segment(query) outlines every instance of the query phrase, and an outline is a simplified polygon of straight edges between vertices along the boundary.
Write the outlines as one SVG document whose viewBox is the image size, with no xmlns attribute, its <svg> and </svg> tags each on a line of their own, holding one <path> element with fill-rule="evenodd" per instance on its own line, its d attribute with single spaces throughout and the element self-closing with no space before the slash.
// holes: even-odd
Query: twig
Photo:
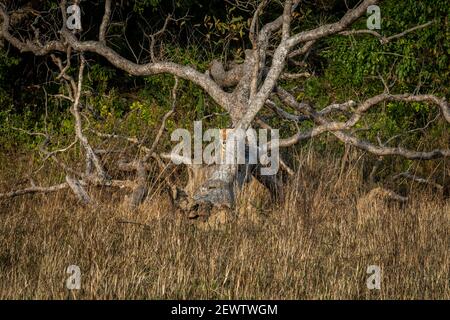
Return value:
<svg viewBox="0 0 450 320">
<path fill-rule="evenodd" d="M 382 44 L 386 44 L 392 41 L 393 40 L 400 38 L 410 33 L 427 27 L 436 22 L 434 21 L 429 21 L 427 23 L 413 27 L 395 35 L 387 37 L 383 36 L 379 33 L 373 30 L 352 30 L 340 32 L 341 35 L 345 35 L 346 36 L 350 35 L 363 34 L 367 34 L 372 35 L 378 38 Z"/>
<path fill-rule="evenodd" d="M 443 191 L 444 187 L 436 182 L 430 181 L 427 179 L 422 178 L 408 172 L 403 172 L 399 174 L 398 174 L 393 177 L 395 179 L 401 177 L 414 181 L 421 184 L 426 184 L 432 186 L 437 189 L 441 191 Z"/>
</svg>

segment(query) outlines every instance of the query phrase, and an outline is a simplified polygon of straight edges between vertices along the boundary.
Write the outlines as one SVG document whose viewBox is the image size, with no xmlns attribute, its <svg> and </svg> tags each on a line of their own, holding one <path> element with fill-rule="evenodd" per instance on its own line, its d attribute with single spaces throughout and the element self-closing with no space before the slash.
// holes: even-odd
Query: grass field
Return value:
<svg viewBox="0 0 450 320">
<path fill-rule="evenodd" d="M 386 201 L 381 198 L 364 196 L 368 190 L 363 180 L 359 164 L 350 165 L 340 173 L 338 160 L 307 156 L 301 163 L 297 174 L 286 188 L 286 200 L 282 203 L 272 203 L 260 187 L 248 188 L 243 194 L 234 214 L 223 224 L 217 226 L 187 219 L 177 214 L 164 194 L 155 194 L 135 212 L 130 212 L 121 206 L 122 193 L 105 190 L 92 191 L 100 204 L 87 207 L 80 206 L 68 191 L 45 195 L 31 195 L 0 201 L 0 299 L 11 299 L 261 299 L 450 299 L 449 273 L 450 269 L 450 200 L 440 196 L 431 189 L 410 187 L 408 201 L 404 204 Z M 6 161 L 4 156 L 1 167 L 1 191 L 10 190 L 27 167 L 27 163 Z M 81 270 L 81 289 L 69 291 L 66 287 L 68 265 L 78 265 Z M 369 290 L 366 285 L 368 265 L 381 266 L 381 290 Z M 42 185 L 54 181 L 55 177 L 50 171 L 42 173 Z"/>
</svg>

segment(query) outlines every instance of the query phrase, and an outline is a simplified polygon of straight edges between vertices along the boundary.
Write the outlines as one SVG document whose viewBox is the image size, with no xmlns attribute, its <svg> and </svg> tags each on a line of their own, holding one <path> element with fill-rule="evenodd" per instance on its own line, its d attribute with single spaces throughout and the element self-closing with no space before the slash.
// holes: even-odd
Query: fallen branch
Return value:
<svg viewBox="0 0 450 320">
<path fill-rule="evenodd" d="M 66 189 L 70 188 L 69 183 L 65 182 L 59 184 L 47 187 L 32 186 L 24 189 L 11 191 L 3 193 L 0 193 L 0 199 L 17 197 L 18 196 L 29 194 L 43 193 L 43 194 L 55 192 Z M 78 180 L 79 185 L 83 187 L 89 186 L 98 187 L 106 187 L 124 189 L 122 188 L 132 189 L 135 187 L 135 183 L 131 181 L 127 180 L 112 180 L 107 183 L 98 181 L 90 181 Z"/>
<path fill-rule="evenodd" d="M 394 179 L 402 177 L 403 178 L 409 179 L 413 181 L 418 183 L 423 184 L 429 185 L 439 190 L 439 191 L 443 191 L 444 188 L 445 187 L 437 183 L 424 178 L 422 178 L 408 172 L 403 172 L 398 174 L 393 177 Z"/>
<path fill-rule="evenodd" d="M 61 190 L 66 189 L 69 187 L 68 183 L 62 183 L 60 184 L 48 187 L 39 187 L 35 186 L 20 190 L 17 190 L 4 193 L 0 193 L 0 199 L 3 198 L 11 198 L 27 194 L 44 193 L 44 194 L 54 192 Z"/>
</svg>

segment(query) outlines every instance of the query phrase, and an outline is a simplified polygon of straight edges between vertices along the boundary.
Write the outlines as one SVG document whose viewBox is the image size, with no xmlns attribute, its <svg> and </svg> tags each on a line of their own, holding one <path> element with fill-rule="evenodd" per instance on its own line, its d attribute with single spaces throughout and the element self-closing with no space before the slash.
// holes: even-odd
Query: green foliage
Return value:
<svg viewBox="0 0 450 320">
<path fill-rule="evenodd" d="M 161 0 L 136 0 L 134 4 L 134 11 L 142 13 L 145 9 L 145 8 L 150 7 L 155 8 L 160 4 Z"/>
<path fill-rule="evenodd" d="M 100 94 L 105 93 L 108 87 L 108 82 L 116 75 L 116 71 L 114 68 L 101 65 L 97 63 L 92 65 L 89 71 L 87 81 L 87 85 L 96 89 L 94 90 Z"/>
<path fill-rule="evenodd" d="M 234 58 L 243 58 L 243 52 L 241 46 L 247 38 L 251 20 L 244 17 L 236 11 L 236 7 L 230 7 L 226 13 L 226 17 L 222 20 L 221 18 L 213 16 L 205 16 L 204 21 L 204 25 L 207 31 L 206 36 L 207 41 L 211 41 L 214 46 L 215 50 L 225 49 L 226 50 L 233 45 L 237 46 Z"/>
<path fill-rule="evenodd" d="M 0 49 L 0 81 L 3 83 L 6 79 L 7 73 L 10 67 L 15 66 L 19 63 L 20 59 L 19 58 L 8 55 L 3 49 Z"/>
<path fill-rule="evenodd" d="M 447 1 L 421 1 L 407 0 L 402 2 L 394 1 L 385 1 L 382 5 L 382 29 L 380 33 L 387 37 L 428 21 L 435 20 L 434 24 L 423 29 L 417 30 L 387 44 L 380 45 L 379 40 L 371 35 L 341 36 L 332 37 L 327 42 L 327 48 L 322 52 L 322 56 L 328 60 L 329 66 L 325 72 L 326 78 L 333 86 L 344 90 L 352 86 L 365 86 L 368 94 L 374 91 L 379 91 L 381 83 L 377 79 L 381 76 L 389 82 L 395 81 L 395 90 L 413 90 L 419 82 L 424 90 L 441 89 L 443 84 L 448 82 L 450 71 L 448 67 L 449 62 L 450 46 L 448 39 L 449 31 L 448 24 L 449 6 Z M 360 23 L 355 25 L 355 29 L 365 29 L 365 18 Z M 443 93 L 445 96 L 449 93 L 447 87 Z"/>
<path fill-rule="evenodd" d="M 12 85 L 9 83 L 8 75 L 13 66 L 16 66 L 20 61 L 18 58 L 7 55 L 3 49 L 0 49 L 0 106 L 2 106 L 2 110 L 4 108 L 10 108 L 12 103 L 11 98 L 6 89 Z"/>
<path fill-rule="evenodd" d="M 415 26 L 434 20 L 434 24 L 420 30 L 416 30 L 386 44 L 380 44 L 380 40 L 372 35 L 336 36 L 326 39 L 322 45 L 323 49 L 318 53 L 320 61 L 318 76 L 305 81 L 304 90 L 299 94 L 299 98 L 313 101 L 319 107 L 324 106 L 324 96 L 328 97 L 330 101 L 363 100 L 369 97 L 383 92 L 388 84 L 391 93 L 432 93 L 449 97 L 450 79 L 449 69 L 450 44 L 448 40 L 450 33 L 449 23 L 450 7 L 447 1 L 432 0 L 418 1 L 410 0 L 398 1 L 388 0 L 381 4 L 382 23 L 380 33 L 386 37 L 400 33 Z M 378 138 L 385 141 L 394 135 L 401 135 L 402 144 L 417 145 L 418 139 L 425 139 L 425 131 L 418 130 L 403 137 L 405 132 L 413 129 L 423 127 L 436 116 L 437 108 L 428 104 L 418 103 L 388 102 L 372 109 L 366 121 L 359 124 L 362 137 L 377 143 Z M 354 25 L 354 29 L 366 29 L 366 19 L 362 18 Z M 439 127 L 449 127 L 438 122 Z M 394 144 L 400 141 L 394 139 Z"/>
</svg>

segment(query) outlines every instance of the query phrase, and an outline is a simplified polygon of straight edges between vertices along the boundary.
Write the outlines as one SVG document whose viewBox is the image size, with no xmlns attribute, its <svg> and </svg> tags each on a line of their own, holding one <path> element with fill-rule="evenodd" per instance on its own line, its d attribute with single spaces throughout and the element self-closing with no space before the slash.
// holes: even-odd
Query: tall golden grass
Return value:
<svg viewBox="0 0 450 320">
<path fill-rule="evenodd" d="M 297 175 L 286 185 L 285 201 L 274 204 L 260 186 L 248 186 L 239 199 L 235 213 L 230 215 L 225 224 L 191 221 L 177 214 L 163 193 L 154 195 L 135 212 L 130 212 L 120 205 L 123 194 L 108 190 L 92 191 L 99 200 L 97 206 L 81 207 L 67 190 L 49 195 L 26 196 L 0 202 L 0 299 L 450 299 L 449 275 L 450 267 L 449 251 L 450 201 L 425 188 L 408 190 L 410 198 L 405 205 L 364 196 L 368 190 L 358 163 L 341 170 L 339 161 L 310 154 L 302 155 Z M 1 169 L 2 177 L 1 191 L 8 190 L 26 164 L 4 162 Z M 66 267 L 77 264 L 82 270 L 81 289 L 71 291 L 66 288 Z M 380 265 L 381 273 L 381 290 L 369 290 L 366 285 L 368 265 Z M 54 180 L 56 175 L 47 172 L 47 182 Z"/>
</svg>

